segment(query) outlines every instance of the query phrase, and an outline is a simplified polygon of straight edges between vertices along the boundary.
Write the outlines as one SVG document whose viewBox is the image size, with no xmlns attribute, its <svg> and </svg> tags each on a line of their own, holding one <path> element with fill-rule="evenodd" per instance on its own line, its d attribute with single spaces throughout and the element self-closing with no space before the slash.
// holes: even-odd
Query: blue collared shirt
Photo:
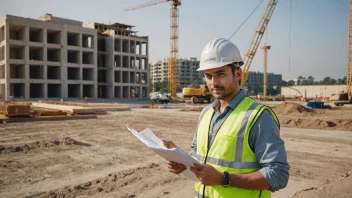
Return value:
<svg viewBox="0 0 352 198">
<path fill-rule="evenodd" d="M 283 188 L 287 185 L 289 177 L 289 171 L 290 167 L 288 163 L 284 142 L 280 137 L 280 129 L 269 110 L 264 110 L 251 130 L 249 137 L 249 144 L 255 155 L 262 167 L 259 171 L 260 171 L 269 184 L 272 192 L 276 191 Z M 213 108 L 215 111 L 210 124 L 210 129 L 208 147 L 210 147 L 213 142 L 217 132 L 227 118 L 237 106 L 246 96 L 245 91 L 241 89 L 240 91 L 224 110 L 221 114 L 220 109 L 220 104 L 217 100 L 205 108 Z M 197 138 L 197 133 L 195 133 L 191 147 L 196 152 Z"/>
</svg>

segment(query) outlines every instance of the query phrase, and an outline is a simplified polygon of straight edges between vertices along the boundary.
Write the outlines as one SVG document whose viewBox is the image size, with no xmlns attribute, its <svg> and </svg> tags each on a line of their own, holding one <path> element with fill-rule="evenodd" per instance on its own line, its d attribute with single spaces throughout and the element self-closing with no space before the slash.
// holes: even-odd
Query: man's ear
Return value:
<svg viewBox="0 0 352 198">
<path fill-rule="evenodd" d="M 236 78 L 241 78 L 242 76 L 242 69 L 240 68 L 236 70 L 235 73 Z"/>
</svg>

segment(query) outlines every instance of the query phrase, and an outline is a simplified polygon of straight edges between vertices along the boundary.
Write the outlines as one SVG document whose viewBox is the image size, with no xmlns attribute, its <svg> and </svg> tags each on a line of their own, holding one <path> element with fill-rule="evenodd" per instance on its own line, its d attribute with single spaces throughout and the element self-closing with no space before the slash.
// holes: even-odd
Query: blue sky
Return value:
<svg viewBox="0 0 352 198">
<path fill-rule="evenodd" d="M 290 0 L 279 0 L 268 27 L 267 35 L 263 36 L 262 45 L 266 40 L 271 47 L 268 56 L 268 72 L 282 74 L 284 79 L 291 79 L 300 76 L 313 76 L 316 80 L 320 80 L 327 76 L 335 78 L 341 78 L 347 74 L 348 19 L 348 0 L 292 0 L 291 5 L 292 14 L 291 21 L 291 54 L 289 49 Z M 83 21 L 84 23 L 93 22 L 109 23 L 119 22 L 134 25 L 140 36 L 149 36 L 149 53 L 150 61 L 160 60 L 169 57 L 169 13 L 170 3 L 164 3 L 127 12 L 123 11 L 124 8 L 147 2 L 150 0 L 106 0 L 102 1 L 84 0 L 62 0 L 58 1 L 40 0 L 0 0 L 0 17 L 8 14 L 37 19 L 45 13 L 50 13 L 55 16 Z M 179 31 L 179 58 L 194 57 L 199 58 L 202 49 L 209 40 L 219 37 L 228 38 L 262 0 L 183 0 L 180 8 Z M 250 40 L 268 1 L 265 0 L 253 15 L 231 40 L 237 45 L 243 56 L 247 50 Z M 263 71 L 263 51 L 259 48 L 249 71 Z M 289 68 L 289 56 L 292 61 Z"/>
</svg>

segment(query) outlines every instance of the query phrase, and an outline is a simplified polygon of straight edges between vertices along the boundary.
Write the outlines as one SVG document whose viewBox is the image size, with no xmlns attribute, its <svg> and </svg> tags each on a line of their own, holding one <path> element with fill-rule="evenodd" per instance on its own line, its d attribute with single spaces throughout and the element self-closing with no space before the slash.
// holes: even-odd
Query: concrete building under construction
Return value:
<svg viewBox="0 0 352 198">
<path fill-rule="evenodd" d="M 85 97 L 94 98 L 122 99 L 139 98 L 147 98 L 149 92 L 148 49 L 148 37 L 136 37 L 136 32 L 132 30 L 133 26 L 117 23 L 107 25 L 99 23 L 90 23 L 85 25 L 80 21 L 71 20 L 52 16 L 51 14 L 46 14 L 37 20 L 8 15 L 0 19 L 0 97 L 7 100 L 11 96 L 15 98 L 30 99 L 42 98 L 40 99 L 81 98 Z"/>
</svg>

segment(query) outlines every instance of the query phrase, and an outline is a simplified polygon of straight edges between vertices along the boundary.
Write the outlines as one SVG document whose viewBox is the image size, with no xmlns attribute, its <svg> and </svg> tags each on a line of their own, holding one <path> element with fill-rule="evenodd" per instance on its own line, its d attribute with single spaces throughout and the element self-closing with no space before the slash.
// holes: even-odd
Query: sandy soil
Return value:
<svg viewBox="0 0 352 198">
<path fill-rule="evenodd" d="M 125 129 L 126 124 L 137 130 L 141 130 L 147 127 L 151 128 L 159 137 L 172 140 L 179 146 L 188 151 L 196 126 L 199 112 L 189 111 L 181 111 L 177 109 L 132 109 L 132 111 L 120 112 L 112 112 L 105 115 L 99 115 L 98 119 L 59 121 L 49 121 L 18 123 L 11 123 L 0 126 L 0 197 L 122 197 L 126 198 L 141 197 L 158 197 L 162 198 L 193 197 L 193 183 L 182 176 L 174 175 L 168 172 L 163 160 L 147 148 Z M 339 127 L 326 125 L 322 128 L 319 124 L 313 129 L 303 129 L 303 125 L 293 126 L 284 123 L 281 133 L 286 145 L 289 161 L 291 165 L 291 175 L 288 187 L 274 193 L 273 198 L 286 197 L 302 198 L 335 197 L 352 197 L 352 158 L 350 154 L 352 150 L 352 131 L 346 126 L 342 132 Z M 319 119 L 323 120 L 334 119 L 350 119 L 346 113 L 350 115 L 352 111 L 343 109 L 332 110 L 328 113 L 303 114 L 281 113 L 276 109 L 280 119 Z M 304 128 L 314 128 L 312 125 Z"/>
</svg>

